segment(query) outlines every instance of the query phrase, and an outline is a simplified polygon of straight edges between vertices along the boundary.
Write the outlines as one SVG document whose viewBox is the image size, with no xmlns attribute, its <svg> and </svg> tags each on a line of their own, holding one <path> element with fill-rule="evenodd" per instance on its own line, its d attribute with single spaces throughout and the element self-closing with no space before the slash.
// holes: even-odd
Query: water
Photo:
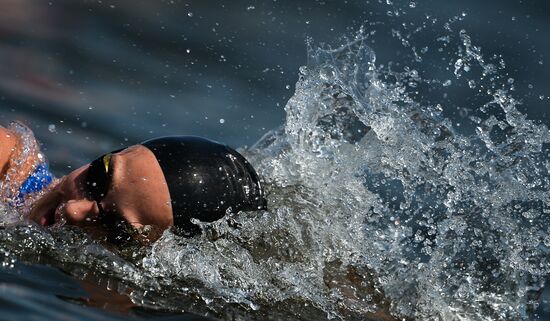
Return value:
<svg viewBox="0 0 550 321">
<path fill-rule="evenodd" d="M 20 302 L 44 302 L 40 305 L 6 304 L 4 310 L 20 318 L 38 313 L 49 317 L 55 310 L 68 309 L 67 315 L 94 320 L 106 317 L 105 313 L 58 300 L 56 296 L 82 303 L 82 284 L 73 280 L 92 280 L 127 295 L 149 318 L 156 310 L 167 311 L 170 318 L 183 310 L 223 319 L 252 320 L 277 319 L 300 320 L 377 318 L 376 311 L 419 320 L 517 320 L 530 318 L 535 309 L 543 320 L 547 316 L 537 300 L 550 271 L 548 209 L 548 142 L 550 135 L 545 124 L 525 115 L 530 96 L 523 96 L 522 82 L 501 56 L 486 52 L 486 42 L 481 43 L 464 27 L 469 15 L 458 11 L 446 18 L 437 18 L 411 10 L 427 10 L 420 2 L 373 5 L 375 19 L 331 38 L 328 45 L 320 44 L 318 38 L 308 41 L 307 56 L 295 85 L 283 82 L 280 90 L 293 93 L 284 106 L 286 119 L 244 152 L 265 180 L 270 211 L 254 213 L 242 213 L 216 223 L 201 225 L 205 232 L 201 237 L 185 240 L 167 232 L 150 248 L 109 249 L 70 227 L 47 230 L 22 223 L 0 229 L 4 284 L 2 298 L 24 297 Z M 66 123 L 47 123 L 48 137 L 68 141 L 81 139 L 82 129 L 67 132 Z M 213 120 L 219 127 L 235 120 L 234 116 L 218 112 Z M 130 123 L 120 122 L 124 134 L 138 121 L 144 124 L 148 117 L 130 116 Z M 93 106 L 94 119 L 117 117 L 117 111 L 99 111 Z M 392 53 L 383 43 L 393 38 L 400 49 Z M 137 125 L 131 141 L 139 138 L 148 125 Z M 59 170 L 77 160 L 56 160 Z M 201 12 L 195 7 L 186 18 L 196 19 Z M 142 318 L 134 307 L 134 316 L 108 316 L 112 318 Z M 253 12 L 260 7 L 243 5 L 242 12 Z M 153 124 L 154 134 L 163 132 L 162 125 Z M 145 115 L 155 109 L 134 108 Z M 103 148 L 121 143 L 112 138 Z M 90 133 L 91 141 L 101 141 L 98 135 Z M 178 115 L 179 109 L 167 110 L 169 115 Z M 390 35 L 388 39 L 378 36 L 385 31 Z"/>
</svg>

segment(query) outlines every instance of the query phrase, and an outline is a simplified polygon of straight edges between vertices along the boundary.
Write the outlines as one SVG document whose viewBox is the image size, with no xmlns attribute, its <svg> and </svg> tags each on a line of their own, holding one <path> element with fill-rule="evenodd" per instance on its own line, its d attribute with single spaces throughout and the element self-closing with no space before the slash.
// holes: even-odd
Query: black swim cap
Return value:
<svg viewBox="0 0 550 321">
<path fill-rule="evenodd" d="M 172 205 L 174 225 L 180 233 L 189 236 L 197 234 L 201 229 L 190 221 L 194 218 L 202 221 L 211 222 L 222 218 L 230 207 L 233 212 L 266 209 L 266 202 L 258 176 L 251 164 L 238 152 L 227 146 L 204 138 L 189 136 L 172 136 L 168 137 L 157 138 L 143 142 L 142 145 L 151 150 L 156 157 L 164 174 L 170 194 Z"/>
</svg>

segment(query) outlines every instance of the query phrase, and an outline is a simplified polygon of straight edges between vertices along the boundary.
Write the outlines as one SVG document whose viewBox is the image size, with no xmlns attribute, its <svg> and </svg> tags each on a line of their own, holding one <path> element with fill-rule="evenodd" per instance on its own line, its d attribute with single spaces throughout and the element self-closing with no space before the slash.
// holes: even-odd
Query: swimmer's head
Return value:
<svg viewBox="0 0 550 321">
<path fill-rule="evenodd" d="M 163 230 L 173 226 L 175 231 L 186 236 L 196 235 L 201 230 L 192 222 L 196 220 L 210 222 L 221 218 L 229 211 L 233 212 L 265 209 L 266 203 L 258 176 L 253 168 L 244 157 L 234 150 L 222 144 L 198 137 L 180 136 L 158 138 L 121 150 L 106 154 L 67 175 L 49 192 L 36 202 L 31 212 L 31 218 L 43 225 L 49 225 L 65 223 L 81 226 L 95 237 L 106 237 L 111 242 L 128 237 L 128 231 L 149 230 L 147 238 L 154 241 Z"/>
<path fill-rule="evenodd" d="M 141 144 L 146 147 L 154 154 L 162 170 L 170 195 L 174 225 L 181 232 L 188 235 L 194 234 L 198 228 L 191 221 L 195 219 L 206 222 L 212 222 L 223 217 L 228 210 L 236 212 L 241 211 L 261 210 L 266 208 L 266 202 L 258 176 L 251 164 L 239 153 L 225 145 L 202 138 L 189 136 L 176 136 L 153 139 Z"/>
</svg>

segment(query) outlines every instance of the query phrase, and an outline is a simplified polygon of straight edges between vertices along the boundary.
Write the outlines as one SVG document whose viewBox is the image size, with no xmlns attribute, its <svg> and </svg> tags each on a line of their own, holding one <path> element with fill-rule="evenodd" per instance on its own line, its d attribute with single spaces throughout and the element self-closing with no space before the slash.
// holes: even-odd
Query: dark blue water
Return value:
<svg viewBox="0 0 550 321">
<path fill-rule="evenodd" d="M 134 308 L 133 310 L 118 313 L 106 312 L 104 308 L 108 305 L 90 307 L 89 294 L 76 280 L 57 268 L 46 265 L 16 263 L 10 266 L 4 266 L 0 271 L 0 308 L 2 312 L 1 320 L 145 320 L 156 320 L 160 321 L 177 320 L 191 321 L 196 320 L 213 320 L 206 317 L 201 317 L 188 313 L 167 312 Z M 109 285 L 101 284 L 102 288 Z M 114 303 L 109 306 L 113 309 Z"/>
<path fill-rule="evenodd" d="M 505 61 L 507 76 L 514 79 L 515 95 L 523 104 L 519 107 L 529 118 L 550 123 L 547 113 L 550 91 L 546 79 L 550 72 L 550 45 L 546 39 L 550 27 L 550 3 L 543 1 L 413 1 L 395 1 L 393 6 L 384 1 L 235 1 L 227 3 L 211 1 L 52 1 L 4 0 L 0 5 L 0 124 L 5 125 L 12 119 L 22 120 L 34 130 L 56 173 L 62 175 L 104 152 L 160 135 L 177 134 L 203 135 L 236 147 L 254 144 L 264 133 L 284 123 L 285 113 L 283 108 L 293 94 L 299 67 L 306 64 L 306 38 L 311 37 L 317 42 L 333 43 L 343 35 L 351 34 L 364 25 L 366 30 L 377 30 L 370 45 L 376 52 L 378 64 L 392 63 L 399 68 L 399 57 L 411 56 L 411 48 L 433 47 L 445 31 L 425 23 L 437 18 L 437 26 L 457 15 L 464 18 L 451 28 L 465 29 L 487 57 L 497 56 Z M 87 295 L 73 269 L 56 262 L 51 265 L 23 258 L 12 265 L 6 262 L 0 272 L 0 318 L 7 320 L 50 319 L 98 320 L 109 319 L 193 319 L 192 315 L 169 311 L 157 312 L 133 306 L 128 315 L 117 315 L 87 306 Z M 475 97 L 466 94 L 465 87 L 449 86 L 445 93 L 427 88 L 417 97 L 421 101 L 442 100 L 450 105 L 444 112 L 446 117 L 458 121 L 470 113 L 477 102 Z M 440 61 L 431 61 L 429 51 L 423 63 L 425 74 L 435 78 L 446 70 Z M 406 47 L 393 30 L 414 30 L 413 25 L 425 27 Z M 533 319 L 550 320 L 547 294 Z M 396 15 L 391 12 L 395 6 L 407 7 L 407 15 Z"/>
</svg>

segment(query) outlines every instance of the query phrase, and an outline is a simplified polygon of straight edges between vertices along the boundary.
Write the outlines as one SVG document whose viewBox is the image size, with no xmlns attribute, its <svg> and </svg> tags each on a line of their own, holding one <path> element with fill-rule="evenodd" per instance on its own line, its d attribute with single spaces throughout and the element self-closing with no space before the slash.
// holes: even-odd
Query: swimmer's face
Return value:
<svg viewBox="0 0 550 321">
<path fill-rule="evenodd" d="M 58 185 L 36 202 L 31 211 L 30 218 L 44 226 L 63 223 L 80 226 L 97 239 L 126 230 L 138 231 L 143 230 L 149 231 L 147 239 L 152 240 L 157 239 L 161 232 L 173 224 L 172 211 L 169 191 L 161 168 L 154 154 L 148 149 L 141 145 L 136 145 L 111 155 L 108 166 L 108 178 L 105 185 L 105 191 L 100 198 L 94 197 L 90 190 L 90 180 L 88 176 L 90 164 L 84 166 L 74 171 L 61 179 Z"/>
</svg>

